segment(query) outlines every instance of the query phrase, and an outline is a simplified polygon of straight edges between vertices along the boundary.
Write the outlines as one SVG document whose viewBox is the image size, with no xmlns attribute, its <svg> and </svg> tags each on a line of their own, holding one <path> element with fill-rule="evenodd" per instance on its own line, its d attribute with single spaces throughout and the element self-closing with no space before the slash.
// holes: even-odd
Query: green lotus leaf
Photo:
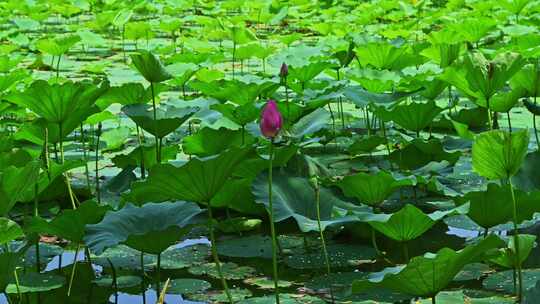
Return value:
<svg viewBox="0 0 540 304">
<path fill-rule="evenodd" d="M 152 83 L 159 83 L 171 79 L 172 77 L 160 61 L 155 55 L 148 51 L 140 50 L 136 54 L 132 54 L 131 58 L 134 65 L 141 75 L 148 81 Z"/>
<path fill-rule="evenodd" d="M 52 39 L 51 38 L 47 39 L 42 39 L 36 42 L 36 47 L 40 52 L 48 54 L 55 56 L 60 56 L 64 54 L 73 46 L 81 40 L 80 36 L 76 35 L 69 35 L 65 36 L 60 36 L 56 38 Z"/>
<path fill-rule="evenodd" d="M 513 276 L 514 270 L 506 270 L 490 274 L 482 283 L 483 288 L 489 290 L 497 291 L 501 291 L 508 294 L 513 294 L 514 292 Z M 523 289 L 528 290 L 534 287 L 539 280 L 537 279 L 540 275 L 540 270 L 535 268 L 531 269 L 522 269 L 523 285 Z"/>
<path fill-rule="evenodd" d="M 526 89 L 526 96 L 531 97 L 538 96 L 540 88 L 540 69 L 536 66 L 532 64 L 527 64 L 520 69 L 510 80 L 510 86 L 514 89 Z"/>
<path fill-rule="evenodd" d="M 20 259 L 20 254 L 11 252 L 6 253 L 0 253 L 0 269 L 3 269 L 0 273 L 0 291 L 4 292 L 6 288 L 11 280 L 13 276 L 14 271 Z"/>
<path fill-rule="evenodd" d="M 81 243 L 85 234 L 85 229 L 86 225 L 99 223 L 109 208 L 105 206 L 101 206 L 94 202 L 85 202 L 79 206 L 79 208 L 75 210 L 67 210 L 50 221 L 48 221 L 40 217 L 34 217 L 25 229 L 31 233 L 54 235 L 66 239 L 75 243 Z"/>
<path fill-rule="evenodd" d="M 495 130 L 482 133 L 476 137 L 472 150 L 472 161 L 473 169 L 480 175 L 488 179 L 506 179 L 515 175 L 518 171 L 524 159 L 527 152 L 529 140 L 529 134 L 527 130 L 518 131 L 511 133 L 500 130 Z"/>
<path fill-rule="evenodd" d="M 349 99 L 356 105 L 362 107 L 366 106 L 370 104 L 383 105 L 389 105 L 394 103 L 414 94 L 418 93 L 418 90 L 410 92 L 404 92 L 382 93 L 373 93 L 365 90 L 360 86 L 347 86 L 344 90 L 343 94 Z M 391 120 L 382 118 L 384 117 L 379 117 L 387 121 Z"/>
<path fill-rule="evenodd" d="M 146 131 L 159 138 L 162 138 L 173 132 L 195 114 L 198 110 L 198 108 L 179 108 L 172 106 L 161 106 L 156 109 L 156 120 L 154 120 L 154 116 L 151 105 L 141 104 L 133 104 L 122 107 L 122 111 L 129 117 L 139 126 Z"/>
<path fill-rule="evenodd" d="M 373 206 L 377 206 L 383 202 L 400 187 L 415 185 L 415 181 L 408 179 L 396 179 L 390 174 L 383 171 L 380 171 L 375 174 L 359 173 L 345 177 L 336 183 L 346 196 L 356 198 L 361 203 Z"/>
<path fill-rule="evenodd" d="M 390 154 L 389 159 L 403 169 L 410 170 L 415 170 L 427 165 L 432 162 L 447 162 L 452 165 L 456 163 L 462 154 L 461 151 L 457 151 L 449 152 L 445 150 L 442 142 L 438 139 L 434 138 L 427 140 L 417 138 L 419 139 L 415 139 L 403 148 L 398 150 L 395 150 Z"/>
<path fill-rule="evenodd" d="M 368 214 L 364 216 L 360 216 L 360 220 L 367 223 L 375 229 L 390 238 L 402 242 L 412 240 L 417 238 L 432 227 L 440 220 L 446 216 L 462 214 L 467 213 L 469 206 L 465 204 L 459 207 L 450 210 L 442 211 L 437 211 L 430 214 L 426 214 L 412 204 L 406 204 L 403 208 L 396 212 L 391 214 Z"/>
<path fill-rule="evenodd" d="M 190 155 L 196 155 L 200 157 L 215 155 L 233 146 L 239 147 L 239 146 L 252 144 L 255 139 L 247 132 L 239 130 L 236 131 L 223 128 L 216 129 L 204 128 L 195 134 L 188 136 L 183 139 L 183 152 Z"/>
<path fill-rule="evenodd" d="M 279 84 L 273 81 L 265 80 L 261 80 L 258 82 L 246 82 L 238 80 L 216 80 L 210 82 L 194 81 L 190 82 L 190 87 L 201 92 L 207 96 L 215 98 L 221 102 L 229 101 L 241 106 L 252 103 L 260 96 L 268 96 L 277 90 Z"/>
<path fill-rule="evenodd" d="M 3 245 L 8 243 L 14 240 L 24 236 L 24 233 L 20 226 L 15 222 L 7 218 L 0 217 L 0 245 Z"/>
<path fill-rule="evenodd" d="M 260 109 L 256 107 L 254 103 L 247 103 L 240 106 L 235 106 L 232 104 L 216 104 L 211 106 L 211 108 L 223 114 L 227 118 L 231 120 L 241 126 L 244 126 L 251 122 L 256 120 L 260 115 Z"/>
<path fill-rule="evenodd" d="M 40 166 L 39 162 L 35 161 L 31 161 L 23 167 L 19 168 L 11 166 L 9 167 L 0 169 L 0 216 L 6 215 L 13 207 L 17 201 L 21 199 L 25 191 L 35 186 L 35 184 L 38 178 Z"/>
<path fill-rule="evenodd" d="M 512 268 L 517 267 L 515 251 L 516 253 L 515 238 L 513 237 L 508 240 L 508 247 L 506 248 L 499 249 L 500 255 L 489 260 L 496 264 L 506 268 Z M 519 250 L 520 254 L 519 259 L 520 266 L 529 256 L 532 250 L 535 245 L 536 235 L 520 234 L 518 235 L 519 243 Z"/>
<path fill-rule="evenodd" d="M 68 82 L 61 84 L 50 84 L 42 80 L 36 80 L 24 92 L 14 93 L 6 97 L 7 100 L 18 105 L 29 109 L 44 119 L 49 123 L 54 124 L 61 125 L 62 129 L 62 136 L 65 137 L 76 128 L 89 116 L 99 111 L 95 104 L 98 98 L 104 94 L 108 89 L 108 84 L 104 83 L 100 86 L 82 82 L 76 83 L 72 82 Z"/>
<path fill-rule="evenodd" d="M 198 217 L 203 211 L 195 203 L 178 201 L 171 203 L 148 203 L 140 207 L 128 204 L 122 209 L 118 211 L 109 211 L 105 216 L 102 221 L 96 224 L 86 226 L 86 234 L 83 240 L 91 250 L 97 254 L 101 253 L 106 249 L 121 244 L 125 244 L 140 251 L 153 254 L 159 254 L 172 245 L 178 242 L 182 236 L 189 232 L 192 226 L 200 221 Z"/>
<path fill-rule="evenodd" d="M 130 198 L 137 202 L 146 201 L 161 201 L 175 199 L 204 203 L 210 202 L 214 196 L 218 193 L 229 178 L 236 166 L 254 151 L 250 148 L 232 148 L 218 155 L 202 159 L 193 158 L 181 167 L 175 167 L 169 164 L 157 165 L 152 168 L 146 181 L 136 183 L 132 185 L 132 190 L 130 194 Z"/>
<path fill-rule="evenodd" d="M 440 250 L 435 254 L 431 253 L 426 253 L 425 255 L 412 258 L 408 264 L 394 267 L 386 268 L 383 271 L 371 274 L 367 280 L 357 280 L 353 282 L 353 292 L 357 293 L 375 287 L 382 287 L 408 294 L 415 296 L 433 297 L 448 285 L 465 265 L 482 259 L 487 251 L 501 246 L 504 242 L 494 235 L 491 235 L 475 244 L 470 245 L 459 251 L 455 251 L 448 248 L 444 248 Z"/>
<path fill-rule="evenodd" d="M 273 177 L 272 191 L 274 214 L 274 222 L 280 222 L 290 218 L 295 219 L 301 231 L 305 232 L 314 231 L 319 231 L 317 220 L 315 191 L 307 178 L 293 177 L 280 172 L 274 172 Z M 324 231 L 328 226 L 353 222 L 357 220 L 354 216 L 333 216 L 334 212 L 334 206 L 344 203 L 332 193 L 329 189 L 320 188 L 320 209 L 321 229 Z M 261 173 L 254 181 L 252 185 L 252 191 L 256 202 L 263 204 L 268 208 L 268 177 L 266 173 Z"/>
<path fill-rule="evenodd" d="M 336 66 L 332 63 L 323 61 L 314 62 L 301 66 L 293 66 L 289 67 L 288 81 L 294 79 L 298 80 L 301 83 L 305 84 L 312 80 L 325 70 Z"/>
<path fill-rule="evenodd" d="M 365 153 L 370 153 L 374 150 L 381 145 L 386 143 L 386 141 L 384 137 L 376 135 L 375 135 L 367 137 L 363 137 L 357 140 L 352 144 L 349 147 L 347 151 L 353 155 Z"/>
<path fill-rule="evenodd" d="M 540 152 L 534 151 L 535 152 L 528 153 L 525 158 L 522 165 L 519 170 L 517 174 L 512 178 L 513 185 L 522 190 L 527 191 L 540 190 L 540 177 L 537 173 L 538 168 L 540 168 Z"/>
<path fill-rule="evenodd" d="M 437 106 L 434 101 L 429 101 L 426 103 L 419 103 L 399 104 L 390 110 L 388 111 L 381 107 L 377 108 L 377 111 L 387 111 L 388 113 L 381 115 L 390 119 L 402 127 L 411 131 L 418 132 L 429 126 L 437 115 L 444 110 L 444 109 Z"/>
<path fill-rule="evenodd" d="M 19 275 L 19 280 L 18 287 L 16 286 L 14 277 L 11 282 L 6 288 L 6 293 L 10 294 L 25 293 L 43 292 L 52 290 L 60 288 L 65 284 L 65 277 L 54 274 L 48 273 L 43 273 L 27 272 Z"/>
</svg>

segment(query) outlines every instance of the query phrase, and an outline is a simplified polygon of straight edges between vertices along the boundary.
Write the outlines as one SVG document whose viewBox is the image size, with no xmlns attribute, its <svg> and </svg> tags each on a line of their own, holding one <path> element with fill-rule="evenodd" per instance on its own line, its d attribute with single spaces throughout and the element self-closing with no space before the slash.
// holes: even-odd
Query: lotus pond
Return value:
<svg viewBox="0 0 540 304">
<path fill-rule="evenodd" d="M 254 303 L 318 304 L 323 303 L 540 303 L 540 250 L 536 243 L 540 228 L 540 151 L 536 123 L 540 82 L 540 0 L 259 0 L 163 0 L 147 1 L 93 0 L 3 0 L 0 9 L 0 303 Z"/>
</svg>

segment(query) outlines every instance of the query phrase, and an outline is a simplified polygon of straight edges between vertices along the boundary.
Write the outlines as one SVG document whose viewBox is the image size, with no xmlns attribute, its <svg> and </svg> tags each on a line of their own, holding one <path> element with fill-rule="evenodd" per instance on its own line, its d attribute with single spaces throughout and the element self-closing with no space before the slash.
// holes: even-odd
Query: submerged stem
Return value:
<svg viewBox="0 0 540 304">
<path fill-rule="evenodd" d="M 316 185 L 315 186 L 316 206 L 317 220 L 318 228 L 320 235 L 322 247 L 326 265 L 327 275 L 330 276 L 331 272 L 330 260 L 329 257 L 326 245 L 324 234 L 321 223 L 320 208 L 320 188 L 318 182 L 319 181 L 315 181 Z M 332 303 L 336 303 L 335 302 L 332 285 L 330 284 L 329 288 L 331 297 Z"/>
</svg>

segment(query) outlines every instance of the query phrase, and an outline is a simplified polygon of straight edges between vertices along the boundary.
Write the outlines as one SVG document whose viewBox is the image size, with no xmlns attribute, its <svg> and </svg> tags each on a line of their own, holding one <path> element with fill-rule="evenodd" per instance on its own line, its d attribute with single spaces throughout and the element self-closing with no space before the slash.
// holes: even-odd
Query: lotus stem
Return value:
<svg viewBox="0 0 540 304">
<path fill-rule="evenodd" d="M 221 265 L 217 251 L 216 245 L 216 241 L 215 236 L 213 224 L 214 220 L 212 212 L 212 208 L 208 202 L 208 208 L 209 224 L 208 222 L 211 245 L 211 250 L 214 261 L 216 265 L 216 269 L 221 281 L 225 292 L 228 299 L 231 304 L 235 303 L 234 302 L 227 283 L 222 271 Z"/>
<path fill-rule="evenodd" d="M 69 285 L 68 287 L 67 296 L 69 297 L 71 293 L 71 290 L 73 283 L 75 275 L 77 263 L 77 259 L 80 248 L 80 244 L 77 244 L 77 246 L 74 257 L 73 262 L 73 267 L 71 272 Z"/>
<path fill-rule="evenodd" d="M 518 299 L 517 303 L 521 303 L 523 291 L 523 285 L 520 254 L 519 241 L 518 227 L 517 208 L 517 204 L 516 200 L 513 186 L 509 176 L 508 180 L 512 198 L 513 210 L 513 220 L 514 236 L 515 258 L 515 268 L 517 269 L 518 279 L 518 289 L 516 293 Z"/>
<path fill-rule="evenodd" d="M 145 171 L 144 158 L 144 151 L 141 137 L 140 133 L 140 129 L 138 125 L 136 124 L 137 139 L 138 141 L 140 152 L 140 159 L 141 157 L 140 165 L 141 175 L 142 179 L 145 179 L 145 175 L 146 175 Z"/>
<path fill-rule="evenodd" d="M 157 112 L 155 98 L 154 85 L 152 81 L 150 84 L 152 97 L 153 117 L 154 133 L 157 134 Z M 156 160 L 158 164 L 160 163 L 159 150 L 159 144 L 157 135 L 154 135 L 155 142 L 156 156 Z"/>
<path fill-rule="evenodd" d="M 378 247 L 376 237 L 376 233 L 374 228 L 372 226 L 371 233 L 371 237 L 372 245 L 374 248 L 377 254 L 377 255 L 381 255 L 381 254 Z"/>
<path fill-rule="evenodd" d="M 37 182 L 36 181 L 34 191 L 35 195 L 34 200 L 34 207 L 33 214 L 36 218 L 37 217 L 39 216 L 39 212 L 38 205 L 39 201 L 38 197 L 39 191 L 39 186 Z M 36 254 L 36 272 L 40 274 L 40 247 L 39 249 L 40 242 L 40 238 L 39 233 L 36 240 L 35 248 Z"/>
<path fill-rule="evenodd" d="M 121 42 L 122 44 L 123 60 L 125 64 L 127 62 L 125 48 L 125 24 L 123 24 L 121 32 Z"/>
<path fill-rule="evenodd" d="M 20 288 L 20 283 L 18 275 L 17 268 L 15 268 L 14 273 L 15 282 L 17 293 L 19 298 L 19 302 L 22 298 L 22 294 Z"/>
<path fill-rule="evenodd" d="M 489 129 L 492 130 L 493 130 L 492 120 L 490 108 L 490 102 L 489 98 L 486 98 L 487 110 L 488 121 L 489 125 Z"/>
<path fill-rule="evenodd" d="M 345 123 L 344 114 L 342 97 L 340 95 L 338 98 L 338 111 L 340 115 L 340 117 L 342 128 L 343 130 L 345 127 Z M 341 79 L 340 74 L 340 70 L 339 68 L 335 71 L 337 71 L 337 80 L 340 81 Z"/>
<path fill-rule="evenodd" d="M 56 69 L 56 77 L 57 81 L 59 77 L 59 72 L 60 72 L 59 68 L 62 55 L 59 55 L 58 58 Z"/>
<path fill-rule="evenodd" d="M 507 114 L 507 118 L 508 122 L 509 132 L 512 133 L 512 127 L 511 122 L 510 111 L 508 111 Z"/>
<path fill-rule="evenodd" d="M 71 187 L 70 180 L 68 174 L 68 172 L 65 172 L 64 175 L 65 180 L 73 210 L 76 210 L 77 208 L 75 201 L 74 193 L 73 192 Z M 63 124 L 59 122 L 59 137 L 60 157 L 60 163 L 64 165 L 65 159 L 64 155 L 63 138 Z"/>
<path fill-rule="evenodd" d="M 406 241 L 404 241 L 403 243 L 402 241 L 403 253 L 403 257 L 406 265 L 408 263 L 410 259 L 409 258 L 409 254 L 408 245 Z"/>
<path fill-rule="evenodd" d="M 326 267 L 328 278 L 331 274 L 331 268 L 330 261 L 326 245 L 324 234 L 321 223 L 320 208 L 320 189 L 317 179 L 315 183 L 316 209 L 318 229 L 320 234 L 322 248 L 326 266 Z M 330 292 L 331 298 L 332 303 L 335 303 L 335 300 L 331 283 L 330 284 L 329 288 Z"/>
<path fill-rule="evenodd" d="M 537 127 L 536 122 L 536 116 L 537 115 L 533 114 L 533 125 L 535 137 L 537 145 L 537 150 L 540 150 L 540 141 L 538 135 Z"/>
<path fill-rule="evenodd" d="M 96 141 L 95 154 L 95 178 L 96 196 L 98 204 L 101 204 L 100 186 L 99 175 L 99 146 L 102 128 L 102 126 L 100 122 L 98 125 Z"/>
<path fill-rule="evenodd" d="M 91 189 L 90 178 L 89 174 L 88 159 L 88 154 L 87 154 L 85 141 L 84 130 L 83 124 L 81 122 L 80 129 L 81 137 L 81 141 L 83 153 L 83 157 L 85 165 L 85 175 L 88 189 Z"/>
<path fill-rule="evenodd" d="M 232 61 L 232 75 L 233 81 L 235 78 L 235 67 L 236 51 L 236 41 L 235 43 L 233 39 L 233 44 Z"/>
<path fill-rule="evenodd" d="M 277 240 L 275 227 L 274 222 L 274 214 L 272 198 L 272 181 L 273 167 L 274 141 L 275 140 L 271 139 L 270 144 L 269 158 L 268 189 L 268 197 L 269 211 L 268 209 L 270 224 L 272 240 L 272 259 L 273 269 L 274 283 L 276 304 L 280 304 L 279 289 L 278 282 L 279 282 L 277 262 Z"/>
<path fill-rule="evenodd" d="M 110 259 L 111 258 L 107 258 L 107 262 L 108 262 L 111 268 L 112 276 L 112 287 L 113 287 L 116 294 L 117 294 L 118 290 L 117 277 L 116 269 L 115 269 L 114 265 Z"/>
</svg>

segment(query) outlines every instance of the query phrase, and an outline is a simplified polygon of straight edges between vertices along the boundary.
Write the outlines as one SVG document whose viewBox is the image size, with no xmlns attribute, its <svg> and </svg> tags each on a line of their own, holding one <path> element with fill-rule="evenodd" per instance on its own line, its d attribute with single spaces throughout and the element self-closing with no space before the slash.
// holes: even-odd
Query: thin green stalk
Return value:
<svg viewBox="0 0 540 304">
<path fill-rule="evenodd" d="M 113 279 L 112 281 L 112 285 L 114 289 L 116 295 L 118 292 L 117 275 L 116 269 L 115 269 L 114 265 L 110 259 L 111 258 L 107 258 L 107 262 L 108 262 L 111 269 Z"/>
<path fill-rule="evenodd" d="M 492 130 L 493 130 L 492 120 L 490 108 L 490 102 L 489 98 L 486 98 L 487 110 L 488 121 L 489 125 L 489 129 Z"/>
<path fill-rule="evenodd" d="M 75 201 L 74 194 L 71 187 L 70 180 L 68 174 L 68 172 L 65 172 L 64 175 L 65 180 L 73 210 L 77 209 L 77 207 Z M 65 160 L 63 142 L 63 124 L 59 122 L 59 134 L 60 142 L 59 140 L 60 154 L 60 164 L 64 164 Z"/>
<path fill-rule="evenodd" d="M 274 283 L 276 304 L 280 304 L 279 289 L 278 285 L 279 279 L 278 275 L 277 258 L 277 241 L 276 232 L 274 222 L 274 214 L 272 198 L 272 186 L 273 164 L 273 149 L 274 143 L 273 138 L 270 142 L 269 160 L 268 190 L 268 197 L 269 211 L 268 209 L 270 224 L 272 240 L 272 257 L 273 269 Z"/>
<path fill-rule="evenodd" d="M 235 67 L 236 51 L 236 44 L 233 40 L 233 44 L 232 61 L 232 75 L 233 81 L 235 78 Z"/>
<path fill-rule="evenodd" d="M 39 215 L 39 211 L 38 207 L 39 199 L 38 200 L 39 187 L 37 181 L 35 184 L 34 195 L 35 193 L 34 202 L 34 208 L 33 213 L 34 217 L 38 217 Z M 40 274 L 40 246 L 39 248 L 40 242 L 40 236 L 38 235 L 35 246 L 36 256 L 36 272 Z"/>
<path fill-rule="evenodd" d="M 512 127 L 511 122 L 510 111 L 508 111 L 507 114 L 507 118 L 508 122 L 509 132 L 512 133 Z"/>
<path fill-rule="evenodd" d="M 77 263 L 77 259 L 80 248 L 80 244 L 77 244 L 77 246 L 74 257 L 73 262 L 73 267 L 71 272 L 69 285 L 68 287 L 67 296 L 69 297 L 71 293 L 71 290 L 73 283 L 75 275 Z"/>
<path fill-rule="evenodd" d="M 320 190 L 319 186 L 318 181 L 315 181 L 316 207 L 317 219 L 318 229 L 320 233 L 321 242 L 326 265 L 327 275 L 330 276 L 331 272 L 330 260 L 329 257 L 326 245 L 324 234 L 321 223 L 320 208 Z M 331 283 L 329 287 L 332 303 L 335 303 L 335 300 Z"/>
<path fill-rule="evenodd" d="M 102 203 L 101 202 L 100 188 L 99 171 L 99 146 L 102 128 L 101 122 L 100 124 L 99 122 L 96 135 L 95 158 L 95 178 L 96 196 L 98 204 Z"/>
<path fill-rule="evenodd" d="M 140 255 L 140 259 L 141 273 L 142 273 L 141 278 L 142 278 L 141 285 L 142 296 L 143 300 L 143 304 L 147 303 L 146 302 L 146 292 L 144 284 L 145 275 L 144 260 L 144 252 L 141 251 Z"/>
<path fill-rule="evenodd" d="M 62 55 L 59 55 L 58 58 L 56 70 L 56 77 L 57 81 L 59 77 L 59 70 L 60 72 L 59 68 Z"/>
<path fill-rule="evenodd" d="M 141 175 L 142 179 L 145 179 L 146 172 L 145 174 L 144 151 L 140 133 L 140 129 L 138 125 L 136 125 L 137 138 L 139 146 L 140 152 L 140 159 L 141 157 L 140 165 Z"/>
<path fill-rule="evenodd" d="M 211 245 L 211 250 L 214 261 L 216 265 L 216 269 L 221 280 L 224 290 L 229 301 L 232 304 L 234 303 L 233 299 L 222 271 L 221 265 L 217 251 L 216 246 L 216 242 L 213 224 L 214 220 L 212 213 L 212 208 L 208 202 L 208 207 L 209 225 L 208 223 Z"/>
<path fill-rule="evenodd" d="M 374 248 L 377 254 L 377 255 L 381 255 L 381 254 L 378 247 L 376 239 L 376 233 L 374 228 L 371 228 L 371 237 L 372 245 Z"/>
<path fill-rule="evenodd" d="M 403 256 L 405 263 L 408 263 L 409 261 L 409 253 L 408 246 L 406 241 L 404 241 L 403 243 L 402 241 L 403 252 Z"/>
<path fill-rule="evenodd" d="M 14 276 L 16 285 L 17 295 L 18 293 L 19 302 L 21 301 L 22 297 L 21 291 L 20 288 L 20 283 L 18 275 L 17 268 L 15 268 L 14 272 Z"/>
<path fill-rule="evenodd" d="M 81 140 L 82 148 L 83 152 L 83 156 L 85 168 L 85 175 L 88 189 L 91 189 L 91 185 L 90 180 L 88 162 L 88 155 L 86 150 L 86 146 L 84 132 L 84 128 L 82 122 L 80 126 Z"/>
<path fill-rule="evenodd" d="M 125 48 L 125 23 L 122 27 L 121 36 L 122 42 L 121 40 L 122 45 L 123 59 L 124 63 L 126 63 L 127 62 Z"/>
<path fill-rule="evenodd" d="M 157 112 L 155 98 L 154 86 L 152 82 L 150 84 L 151 88 L 152 100 L 153 113 L 153 117 L 154 133 L 157 134 Z M 155 142 L 156 156 L 156 160 L 158 164 L 160 163 L 159 150 L 159 146 L 158 139 L 157 135 L 154 136 Z"/>
<path fill-rule="evenodd" d="M 345 127 L 344 111 L 342 98 L 340 95 L 338 98 L 338 113 L 339 111 L 341 121 L 342 129 L 346 128 Z M 340 81 L 340 70 L 338 67 L 337 72 L 337 80 Z"/>
<path fill-rule="evenodd" d="M 517 223 L 518 223 L 517 216 L 517 205 L 515 197 L 514 189 L 510 177 L 508 180 L 512 198 L 513 210 L 513 220 L 514 236 L 515 258 L 515 268 L 517 268 L 519 286 L 517 292 L 518 303 L 522 303 L 521 302 L 523 291 L 523 284 L 520 255 L 519 240 L 518 228 Z"/>
<path fill-rule="evenodd" d="M 540 141 L 538 136 L 538 132 L 536 122 L 536 116 L 535 114 L 531 114 L 533 115 L 533 125 L 535 137 L 537 145 L 537 150 L 540 150 Z"/>
</svg>

